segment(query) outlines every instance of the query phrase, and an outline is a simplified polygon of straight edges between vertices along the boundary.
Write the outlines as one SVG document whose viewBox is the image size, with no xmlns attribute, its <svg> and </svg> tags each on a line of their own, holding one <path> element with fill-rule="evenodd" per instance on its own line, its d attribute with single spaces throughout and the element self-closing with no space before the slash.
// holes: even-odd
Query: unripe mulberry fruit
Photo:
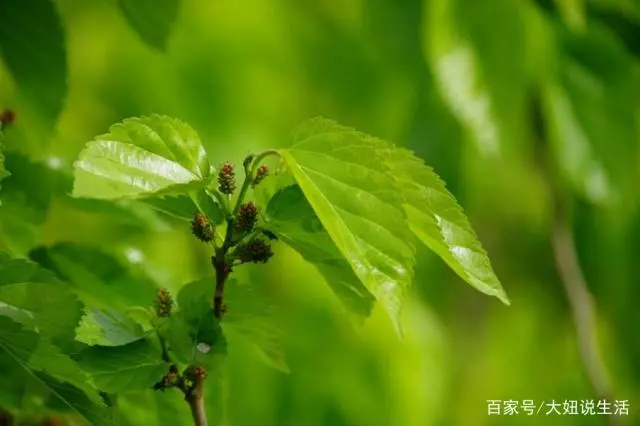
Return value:
<svg viewBox="0 0 640 426">
<path fill-rule="evenodd" d="M 198 239 L 203 242 L 209 242 L 213 240 L 214 236 L 214 230 L 209 221 L 207 217 L 202 214 L 198 212 L 196 213 L 192 222 L 192 231 L 194 235 Z"/>
<path fill-rule="evenodd" d="M 258 169 L 255 177 L 252 183 L 253 188 L 254 187 L 264 180 L 264 178 L 268 176 L 269 170 L 267 166 L 263 164 Z"/>
<path fill-rule="evenodd" d="M 174 302 L 168 290 L 164 288 L 160 288 L 157 292 L 156 299 L 155 303 L 156 313 L 158 317 L 169 317 L 171 314 Z"/>
<path fill-rule="evenodd" d="M 236 187 L 235 176 L 234 168 L 232 164 L 227 162 L 222 165 L 219 170 L 218 175 L 218 182 L 219 186 L 218 188 L 221 193 L 230 195 L 234 192 Z"/>
<path fill-rule="evenodd" d="M 269 244 L 261 239 L 256 238 L 243 245 L 238 247 L 237 256 L 240 261 L 244 263 L 266 263 L 273 255 L 270 244 Z"/>
<path fill-rule="evenodd" d="M 258 212 L 256 207 L 253 202 L 249 202 L 242 205 L 239 209 L 235 224 L 236 229 L 241 232 L 250 232 L 254 227 L 257 221 L 257 216 Z"/>
</svg>

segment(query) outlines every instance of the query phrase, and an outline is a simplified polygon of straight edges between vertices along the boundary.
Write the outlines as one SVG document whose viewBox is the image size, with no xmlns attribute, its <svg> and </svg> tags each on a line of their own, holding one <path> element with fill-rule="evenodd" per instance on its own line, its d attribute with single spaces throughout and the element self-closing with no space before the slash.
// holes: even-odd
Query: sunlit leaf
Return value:
<svg viewBox="0 0 640 426">
<path fill-rule="evenodd" d="M 46 130 L 51 132 L 63 106 L 67 91 L 67 58 L 65 46 L 65 37 L 61 21 L 54 3 L 49 0 L 22 0 L 18 2 L 12 1 L 0 1 L 0 47 L 1 59 L 11 73 L 20 93 L 36 113 L 37 118 L 47 122 Z"/>
<path fill-rule="evenodd" d="M 80 368 L 78 364 L 46 340 L 41 338 L 34 332 L 26 330 L 19 324 L 5 317 L 0 317 L 0 347 L 10 355 L 23 368 L 43 382 L 47 387 L 71 409 L 91 421 L 98 421 L 94 424 L 112 424 L 110 415 L 97 391 L 88 385 L 88 378 Z"/>
<path fill-rule="evenodd" d="M 75 336 L 74 330 L 80 320 L 82 313 L 82 304 L 68 286 L 56 278 L 54 274 L 33 263 L 23 259 L 13 259 L 0 253 L 0 302 L 5 306 L 0 306 L 0 315 L 7 309 L 18 310 L 25 314 L 29 321 L 25 322 L 21 321 L 24 325 L 33 325 L 41 335 L 50 338 L 58 344 L 64 344 L 72 341 Z"/>
<path fill-rule="evenodd" d="M 161 51 L 165 51 L 172 28 L 178 16 L 180 5 L 180 0 L 118 0 L 118 5 L 124 16 L 131 27 L 145 43 L 152 47 Z"/>
<path fill-rule="evenodd" d="M 297 128 L 292 147 L 280 152 L 301 189 L 327 233 L 365 286 L 386 309 L 397 326 L 401 306 L 412 277 L 414 251 L 411 233 L 405 222 L 405 215 L 398 196 L 394 179 L 385 172 L 385 158 L 393 147 L 386 142 L 373 138 L 323 119 L 314 119 Z"/>
<path fill-rule="evenodd" d="M 397 148 L 388 155 L 386 161 L 398 184 L 398 189 L 405 198 L 405 209 L 409 226 L 416 236 L 447 263 L 459 276 L 481 292 L 497 297 L 508 305 L 509 301 L 492 267 L 490 260 L 461 208 L 453 196 L 446 188 L 444 183 L 433 170 L 408 150 Z"/>
<path fill-rule="evenodd" d="M 86 349 L 80 355 L 78 361 L 80 365 L 92 378 L 97 387 L 103 391 L 112 393 L 133 392 L 150 388 L 162 378 L 169 369 L 169 364 L 162 360 L 162 355 L 159 349 L 146 340 L 140 340 L 123 346 L 113 347 L 106 347 L 98 346 Z"/>
<path fill-rule="evenodd" d="M 130 118 L 112 126 L 109 133 L 98 137 L 86 145 L 75 164 L 73 196 L 78 197 L 109 199 L 127 198 L 166 194 L 186 194 L 205 186 L 212 170 L 201 142 L 196 132 L 186 124 L 176 119 L 157 115 L 153 115 L 146 117 Z"/>
<path fill-rule="evenodd" d="M 353 270 L 351 266 L 340 252 L 322 225 L 297 184 L 281 189 L 271 198 L 265 213 L 266 226 L 277 235 L 279 239 L 301 254 L 304 259 L 316 266 L 336 295 L 346 307 L 355 313 L 364 316 L 369 315 L 375 300 L 371 294 L 363 285 Z"/>
</svg>

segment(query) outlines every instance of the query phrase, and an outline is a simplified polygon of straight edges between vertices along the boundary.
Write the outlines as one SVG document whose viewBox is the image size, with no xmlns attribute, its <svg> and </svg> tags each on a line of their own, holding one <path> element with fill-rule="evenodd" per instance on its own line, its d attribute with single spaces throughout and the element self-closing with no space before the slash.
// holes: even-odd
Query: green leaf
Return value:
<svg viewBox="0 0 640 426">
<path fill-rule="evenodd" d="M 435 172 L 409 150 L 398 148 L 387 155 L 386 162 L 397 181 L 399 190 L 406 200 L 404 206 L 410 228 L 419 239 L 440 257 L 463 279 L 475 288 L 484 293 L 498 298 L 506 304 L 510 303 L 498 279 L 493 270 L 488 256 L 481 244 L 464 213 L 452 194 L 447 190 L 444 183 Z"/>
<path fill-rule="evenodd" d="M 75 164 L 73 196 L 78 197 L 109 199 L 128 198 L 167 194 L 185 194 L 205 186 L 212 170 L 201 142 L 196 132 L 184 122 L 164 116 L 152 115 L 147 117 L 130 118 L 112 126 L 109 133 L 98 137 L 86 145 Z"/>
<path fill-rule="evenodd" d="M 226 352 L 227 342 L 218 322 L 213 315 L 212 303 L 215 284 L 210 280 L 205 279 L 187 284 L 179 291 L 177 299 L 179 310 L 173 314 L 167 326 L 162 332 L 166 336 L 170 349 L 182 363 L 202 365 L 210 369 L 217 368 L 221 358 Z"/>
<path fill-rule="evenodd" d="M 484 0 L 480 3 L 472 0 L 425 1 L 424 50 L 440 93 L 450 110 L 462 125 L 479 151 L 486 155 L 499 155 L 508 149 L 517 153 L 522 147 L 523 129 L 528 127 L 527 103 L 532 74 L 542 61 L 538 60 L 539 45 L 545 37 L 539 36 L 533 7 L 525 2 L 516 2 L 509 0 Z M 498 21 L 501 27 L 494 27 Z"/>
<path fill-rule="evenodd" d="M 23 368 L 36 377 L 48 387 L 54 395 L 61 399 L 64 404 L 90 421 L 100 420 L 97 424 L 114 424 L 109 419 L 110 415 L 98 393 L 88 384 L 89 380 L 76 362 L 67 356 L 61 353 L 59 349 L 46 340 L 41 338 L 34 332 L 26 330 L 19 324 L 5 317 L 0 317 L 0 348 L 5 351 Z"/>
<path fill-rule="evenodd" d="M 169 364 L 163 361 L 161 351 L 146 340 L 140 340 L 123 346 L 113 347 L 92 347 L 81 352 L 78 361 L 81 367 L 93 378 L 94 382 L 99 389 L 111 393 L 132 392 L 150 388 L 161 379 L 169 369 Z"/>
<path fill-rule="evenodd" d="M 9 1 L 0 2 L 0 50 L 2 60 L 11 73 L 20 93 L 34 111 L 38 119 L 47 121 L 47 131 L 51 131 L 57 118 L 62 110 L 67 90 L 67 57 L 65 47 L 65 37 L 62 24 L 53 2 L 49 0 L 24 0 L 19 2 Z M 21 110 L 20 115 L 26 123 L 33 125 L 33 121 Z"/>
<path fill-rule="evenodd" d="M 333 242 L 303 194 L 298 185 L 291 185 L 275 193 L 269 202 L 264 217 L 267 228 L 276 234 L 280 240 L 298 252 L 308 262 L 316 266 L 336 295 L 346 307 L 355 313 L 367 317 L 371 312 L 375 300 L 371 293 L 366 289 L 349 264 Z"/>
<path fill-rule="evenodd" d="M 167 44 L 173 25 L 177 19 L 180 7 L 180 0 L 118 0 L 118 6 L 131 27 L 146 44 L 160 51 L 166 51 Z"/>
<path fill-rule="evenodd" d="M 67 411 L 69 407 L 74 412 L 78 414 L 88 421 L 90 425 L 99 426 L 115 426 L 120 424 L 118 412 L 109 405 L 108 407 L 99 406 L 92 401 L 82 392 L 75 387 L 67 383 L 61 383 L 39 374 L 38 378 L 45 383 L 51 391 L 63 405 L 64 411 Z M 48 401 L 48 407 L 53 406 L 52 401 Z"/>
<path fill-rule="evenodd" d="M 26 409 L 25 404 L 25 395 L 31 390 L 30 385 L 33 380 L 32 375 L 22 368 L 10 354 L 3 350 L 0 350 L 0 370 L 2 373 L 3 386 L 0 386 L 0 405 L 4 410 L 11 411 L 17 411 Z"/>
<path fill-rule="evenodd" d="M 42 268 L 38 265 L 23 259 L 12 259 L 0 253 L 0 300 L 5 306 L 15 310 L 20 310 L 28 321 L 22 323 L 29 326 L 33 325 L 41 335 L 51 339 L 57 344 L 64 345 L 74 340 L 75 334 L 74 330 L 80 320 L 82 313 L 82 304 L 66 284 L 59 281 L 54 274 Z M 0 309 L 0 316 L 4 311 Z"/>
<path fill-rule="evenodd" d="M 587 32 L 578 35 L 562 32 L 560 36 L 562 51 L 557 75 L 547 81 L 542 92 L 542 106 L 547 128 L 547 134 L 552 154 L 566 184 L 579 195 L 594 204 L 613 206 L 636 199 L 640 165 L 638 153 L 637 98 L 638 85 L 635 73 L 637 65 L 618 40 L 609 32 L 596 24 L 591 24 Z"/>
<path fill-rule="evenodd" d="M 199 190 L 193 192 L 191 196 L 171 196 L 157 197 L 140 200 L 144 203 L 159 211 L 177 219 L 185 221 L 192 221 L 196 212 L 198 211 L 206 216 L 215 224 L 221 224 L 224 220 L 224 215 L 221 207 L 212 195 L 206 190 Z"/>
<path fill-rule="evenodd" d="M 118 258 L 94 246 L 82 244 L 64 243 L 60 243 L 49 246 L 41 246 L 34 249 L 29 254 L 32 259 L 44 267 L 56 273 L 59 277 L 72 284 L 75 291 L 86 305 L 98 308 L 123 311 L 132 306 L 146 306 L 155 298 L 156 284 L 148 277 L 139 271 L 135 271 Z"/>
<path fill-rule="evenodd" d="M 28 360 L 29 367 L 36 371 L 43 372 L 62 383 L 67 382 L 83 392 L 97 405 L 104 405 L 102 398 L 98 394 L 97 390 L 89 385 L 90 381 L 85 373 L 81 369 L 77 362 L 68 356 L 62 353 L 59 348 L 55 346 L 45 339 L 40 339 L 35 349 Z M 15 355 L 17 350 L 15 344 L 11 350 Z"/>
<path fill-rule="evenodd" d="M 227 310 L 221 321 L 221 325 L 225 333 L 236 333 L 255 347 L 263 360 L 270 366 L 284 372 L 289 372 L 282 349 L 282 331 L 277 322 L 276 317 L 277 311 L 275 306 L 254 286 L 248 283 L 242 283 L 234 279 L 230 279 L 225 284 L 224 302 Z M 209 284 L 214 284 L 212 279 Z"/>
<path fill-rule="evenodd" d="M 283 356 L 281 344 L 281 331 L 275 319 L 275 308 L 256 288 L 248 284 L 240 284 L 236 279 L 229 279 L 225 284 L 224 304 L 228 308 L 220 323 L 222 330 L 213 316 L 212 305 L 215 283 L 212 277 L 189 283 L 180 290 L 177 300 L 179 311 L 171 320 L 167 334 L 171 350 L 185 363 L 198 363 L 217 367 L 217 360 L 215 354 L 226 352 L 226 332 L 235 333 L 257 349 L 259 356 L 270 366 L 285 372 L 289 371 Z M 203 342 L 209 350 L 205 354 L 201 350 Z"/>
<path fill-rule="evenodd" d="M 120 346 L 129 344 L 145 338 L 147 334 L 141 325 L 127 315 L 111 310 L 104 310 L 93 308 L 88 308 L 79 325 L 76 331 L 76 340 L 91 346 L 97 345 L 102 346 Z"/>
<path fill-rule="evenodd" d="M 296 133 L 292 147 L 281 151 L 283 158 L 329 236 L 365 286 L 385 308 L 399 331 L 398 322 L 402 303 L 411 281 L 414 255 L 413 238 L 405 222 L 405 215 L 401 207 L 402 199 L 398 196 L 394 179 L 385 172 L 385 158 L 392 148 L 390 144 L 346 128 L 324 119 L 314 119 L 300 126 Z"/>
</svg>

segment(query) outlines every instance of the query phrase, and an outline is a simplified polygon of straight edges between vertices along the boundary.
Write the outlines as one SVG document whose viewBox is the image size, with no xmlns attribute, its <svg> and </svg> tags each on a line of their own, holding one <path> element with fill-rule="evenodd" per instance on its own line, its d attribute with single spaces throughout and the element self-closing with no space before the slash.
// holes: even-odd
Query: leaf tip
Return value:
<svg viewBox="0 0 640 426">
<path fill-rule="evenodd" d="M 511 306 L 511 302 L 505 291 L 501 288 L 495 291 L 492 295 L 499 299 L 503 304 L 507 306 Z"/>
<path fill-rule="evenodd" d="M 509 298 L 504 293 L 498 298 L 507 306 L 511 306 L 511 302 Z"/>
</svg>

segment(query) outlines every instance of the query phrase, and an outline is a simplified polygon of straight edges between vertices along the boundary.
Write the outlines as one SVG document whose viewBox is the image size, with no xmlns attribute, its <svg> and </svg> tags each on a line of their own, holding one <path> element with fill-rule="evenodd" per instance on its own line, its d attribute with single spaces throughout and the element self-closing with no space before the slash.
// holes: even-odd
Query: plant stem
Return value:
<svg viewBox="0 0 640 426">
<path fill-rule="evenodd" d="M 204 393 L 203 386 L 203 378 L 196 377 L 193 386 L 189 389 L 185 391 L 185 399 L 189 404 L 192 414 L 195 426 L 207 426 L 207 420 L 203 394 Z"/>
<path fill-rule="evenodd" d="M 224 291 L 224 287 L 230 265 L 226 265 L 226 256 L 229 251 L 237 242 L 233 242 L 233 236 L 234 222 L 247 191 L 251 185 L 255 177 L 256 169 L 260 161 L 268 156 L 281 154 L 276 150 L 267 150 L 255 156 L 250 154 L 244 161 L 245 177 L 233 210 L 229 218 L 227 216 L 227 229 L 224 241 L 221 247 L 217 248 L 212 262 L 215 271 L 216 283 L 213 304 L 214 315 L 216 319 L 220 320 L 222 313 Z"/>
<path fill-rule="evenodd" d="M 260 161 L 269 156 L 276 155 L 280 155 L 279 151 L 275 150 L 267 150 L 255 156 L 251 155 L 246 158 L 251 160 L 249 161 L 245 160 L 245 179 L 242 186 L 232 213 L 234 218 L 237 214 L 239 209 L 243 201 L 247 191 L 253 181 L 255 177 L 256 170 L 259 165 Z"/>
<path fill-rule="evenodd" d="M 226 243 L 222 245 L 224 246 L 217 251 L 214 260 L 214 266 L 216 281 L 216 285 L 213 304 L 214 308 L 214 317 L 219 320 L 221 318 L 224 292 L 224 287 L 226 279 L 226 270 L 225 259 L 228 248 L 225 247 Z"/>
</svg>

